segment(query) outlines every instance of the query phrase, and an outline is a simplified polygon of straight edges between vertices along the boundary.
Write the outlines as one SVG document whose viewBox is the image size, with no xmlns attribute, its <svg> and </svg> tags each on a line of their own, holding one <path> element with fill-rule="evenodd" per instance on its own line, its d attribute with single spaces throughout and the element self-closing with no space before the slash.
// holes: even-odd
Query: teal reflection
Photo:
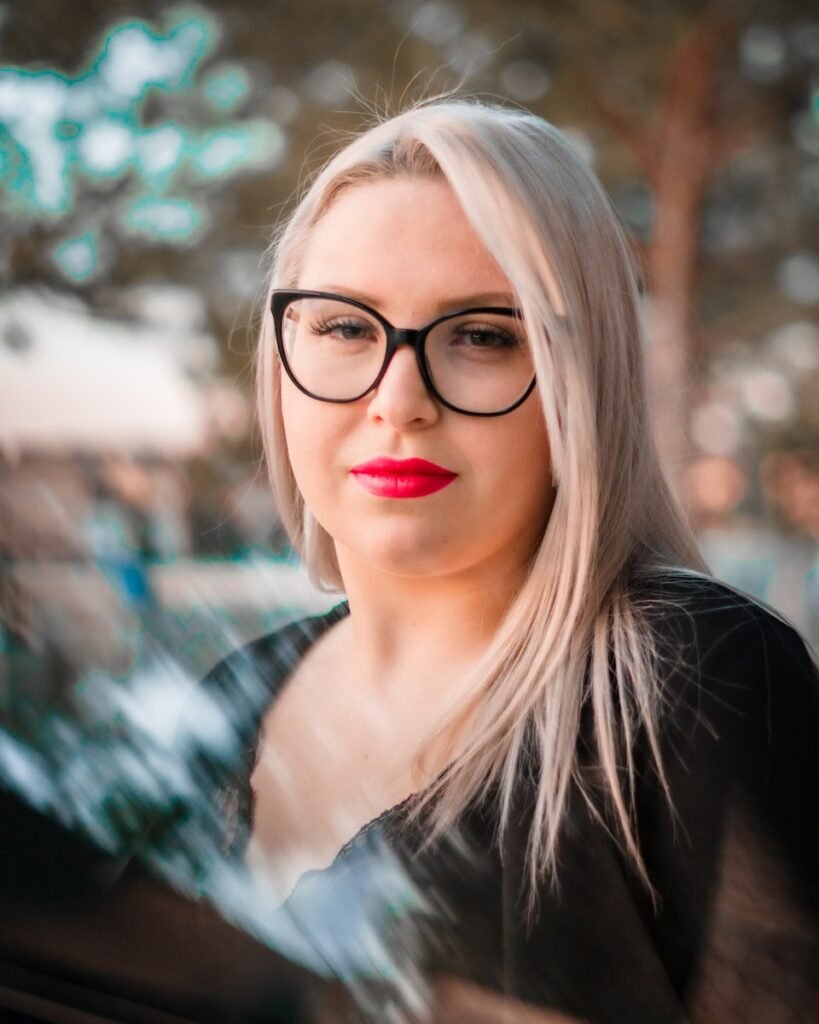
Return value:
<svg viewBox="0 0 819 1024">
<path fill-rule="evenodd" d="M 6 215 L 11 214 L 15 205 L 20 209 L 36 209 L 38 205 L 34 192 L 34 173 L 28 153 L 0 123 L 0 180 L 4 186 L 0 193 L 0 207 Z"/>
<path fill-rule="evenodd" d="M 172 92 L 191 85 L 196 68 L 215 43 L 217 30 L 216 21 L 203 10 L 193 17 L 181 17 L 178 8 L 170 17 L 178 23 L 164 36 L 153 31 L 144 21 L 128 21 L 111 30 L 103 45 L 101 55 L 92 62 L 92 74 L 106 92 L 108 109 L 131 110 L 142 101 L 151 87 Z"/>
<path fill-rule="evenodd" d="M 135 141 L 135 153 L 137 166 L 142 179 L 160 191 L 168 186 L 184 157 L 188 144 L 188 132 L 180 126 L 171 121 L 145 130 L 138 134 Z"/>
<path fill-rule="evenodd" d="M 68 239 L 54 247 L 54 259 L 58 266 L 65 276 L 79 283 L 84 283 L 94 277 L 99 267 L 98 241 L 95 232 L 89 231 L 80 236 Z"/>
<path fill-rule="evenodd" d="M 264 167 L 280 160 L 284 147 L 284 135 L 276 125 L 261 121 L 253 121 L 208 133 L 202 137 L 198 150 L 193 158 L 193 167 L 201 178 L 213 178 L 234 174 L 243 168 Z"/>
<path fill-rule="evenodd" d="M 224 63 L 211 70 L 204 78 L 202 87 L 204 95 L 210 104 L 217 109 L 226 112 L 231 112 L 243 103 L 249 94 L 251 85 L 250 75 L 241 65 Z"/>
<path fill-rule="evenodd" d="M 135 139 L 134 126 L 126 120 L 109 116 L 94 119 L 84 126 L 77 140 L 75 154 L 81 168 L 87 175 L 105 178 L 120 178 L 133 160 Z"/>
<path fill-rule="evenodd" d="M 0 127 L 9 143 L 5 148 L 19 154 L 18 177 L 9 184 L 4 174 L 4 191 L 9 192 L 12 202 L 3 204 L 12 211 L 28 215 L 34 213 L 63 214 L 73 205 L 73 187 L 69 177 L 70 150 L 72 142 L 61 137 L 56 127 L 66 119 L 68 100 L 68 83 L 65 77 L 51 71 L 30 72 L 24 69 L 0 69 Z"/>
<path fill-rule="evenodd" d="M 286 141 L 279 126 L 256 119 L 227 119 L 203 132 L 189 121 L 203 97 L 218 115 L 230 115 L 250 96 L 251 76 L 239 64 L 224 61 L 200 76 L 200 65 L 214 50 L 220 31 L 215 17 L 199 7 L 172 7 L 163 17 L 163 32 L 140 20 L 128 20 L 111 27 L 85 71 L 72 77 L 48 68 L 0 67 L 0 211 L 19 232 L 27 225 L 60 220 L 74 213 L 79 196 L 89 190 L 106 194 L 117 184 L 128 181 L 128 207 L 113 204 L 99 215 L 114 230 L 147 240 L 183 245 L 207 226 L 202 204 L 183 194 L 242 172 L 273 168 L 281 161 Z M 78 234 L 54 248 L 55 262 L 71 280 L 84 280 L 99 269 L 92 234 Z M 146 123 L 146 101 L 151 99 L 150 123 Z"/>
<path fill-rule="evenodd" d="M 122 223 L 128 233 L 135 236 L 143 236 L 167 241 L 185 243 L 193 240 L 206 224 L 206 218 L 203 210 L 190 200 L 179 198 L 156 198 L 146 197 L 129 204 L 122 215 Z"/>
</svg>

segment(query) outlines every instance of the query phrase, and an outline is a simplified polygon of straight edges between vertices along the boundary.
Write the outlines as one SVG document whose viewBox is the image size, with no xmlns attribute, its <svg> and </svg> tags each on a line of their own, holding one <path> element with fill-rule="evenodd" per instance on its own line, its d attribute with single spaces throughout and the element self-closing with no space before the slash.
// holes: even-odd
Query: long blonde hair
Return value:
<svg viewBox="0 0 819 1024">
<path fill-rule="evenodd" d="M 294 286 L 310 231 L 342 190 L 369 181 L 405 177 L 432 178 L 448 182 L 475 230 L 513 285 L 527 327 L 550 444 L 556 493 L 551 515 L 523 586 L 511 604 L 470 685 L 422 749 L 426 752 L 458 722 L 466 738 L 459 755 L 420 803 L 433 809 L 433 837 L 442 833 L 476 797 L 484 797 L 497 785 L 500 834 L 504 832 L 523 763 L 536 765 L 533 813 L 527 859 L 531 912 L 541 879 L 554 879 L 560 828 L 573 782 L 596 810 L 576 757 L 584 702 L 591 704 L 597 758 L 620 839 L 640 877 L 651 888 L 636 841 L 633 817 L 634 739 L 643 729 L 662 780 L 657 727 L 661 701 L 655 644 L 636 594 L 640 579 L 659 570 L 706 571 L 693 536 L 661 470 L 647 410 L 638 308 L 638 279 L 628 243 L 604 191 L 561 132 L 535 115 L 468 100 L 425 103 L 373 126 L 336 154 L 314 179 L 275 242 L 271 287 Z M 258 402 L 264 446 L 275 499 L 285 527 L 315 582 L 326 589 L 343 589 L 332 540 L 305 506 L 289 466 L 279 402 L 279 364 L 269 316 L 264 319 L 258 351 Z"/>
</svg>

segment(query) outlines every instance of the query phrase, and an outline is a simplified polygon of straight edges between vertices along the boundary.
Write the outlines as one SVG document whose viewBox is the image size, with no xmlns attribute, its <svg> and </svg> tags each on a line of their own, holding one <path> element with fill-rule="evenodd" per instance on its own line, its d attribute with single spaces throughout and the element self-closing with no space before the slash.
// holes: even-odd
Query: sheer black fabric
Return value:
<svg viewBox="0 0 819 1024">
<path fill-rule="evenodd" d="M 360 878 L 384 855 L 402 866 L 416 896 L 412 930 L 403 929 L 395 912 L 380 934 L 395 956 L 392 963 L 427 980 L 452 976 L 524 1005 L 599 1024 L 671 1024 L 737 1021 L 773 1024 L 819 1021 L 819 682 L 815 665 L 799 635 L 761 605 L 715 581 L 670 573 L 641 583 L 639 593 L 663 653 L 661 743 L 671 807 L 644 744 L 639 742 L 635 829 L 656 900 L 640 881 L 617 839 L 612 816 L 602 794 L 596 816 L 578 792 L 572 792 L 561 839 L 557 885 L 543 884 L 535 926 L 526 927 L 522 902 L 526 848 L 534 794 L 522 775 L 511 824 L 499 846 L 492 802 L 470 808 L 449 840 L 419 853 L 424 824 L 409 821 L 406 803 L 389 809 L 351 838 L 328 869 L 304 875 L 287 901 L 292 912 L 311 914 L 316 904 L 360 910 Z M 209 674 L 203 685 L 242 721 L 244 760 L 214 779 L 214 797 L 222 806 L 225 853 L 240 858 L 252 826 L 251 776 L 262 717 L 309 646 L 349 611 L 343 603 L 326 615 L 298 621 L 235 652 Z M 594 773 L 589 714 L 581 729 L 585 769 Z M 322 918 L 312 916 L 313 936 L 321 943 Z"/>
</svg>

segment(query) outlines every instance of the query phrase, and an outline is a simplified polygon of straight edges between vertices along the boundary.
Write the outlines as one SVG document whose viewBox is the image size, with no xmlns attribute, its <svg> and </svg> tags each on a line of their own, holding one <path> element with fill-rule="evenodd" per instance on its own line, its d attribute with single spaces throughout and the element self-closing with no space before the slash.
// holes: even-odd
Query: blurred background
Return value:
<svg viewBox="0 0 819 1024">
<path fill-rule="evenodd" d="M 20 695 L 54 704 L 90 673 L 122 677 L 162 651 L 192 680 L 223 653 L 295 612 L 322 609 L 335 599 L 314 592 L 290 553 L 269 496 L 253 428 L 250 364 L 271 232 L 309 171 L 318 167 L 351 130 L 414 99 L 449 88 L 525 106 L 561 127 L 602 180 L 633 238 L 646 278 L 645 316 L 652 393 L 663 452 L 715 573 L 781 608 L 816 644 L 819 624 L 819 14 L 807 0 L 732 3 L 661 0 L 328 0 L 313 2 L 221 0 L 198 4 L 112 0 L 5 0 L 0 8 L 0 706 L 9 714 Z"/>
</svg>

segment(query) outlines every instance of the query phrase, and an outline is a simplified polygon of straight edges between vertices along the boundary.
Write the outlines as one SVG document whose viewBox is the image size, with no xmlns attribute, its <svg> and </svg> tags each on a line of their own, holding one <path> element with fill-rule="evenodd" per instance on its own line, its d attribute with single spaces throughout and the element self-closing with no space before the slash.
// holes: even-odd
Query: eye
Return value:
<svg viewBox="0 0 819 1024">
<path fill-rule="evenodd" d="M 514 334 L 495 325 L 463 324 L 453 330 L 453 343 L 470 347 L 485 349 L 494 349 L 515 348 L 520 345 L 520 339 Z"/>
<path fill-rule="evenodd" d="M 312 333 L 319 336 L 330 336 L 347 341 L 362 340 L 372 336 L 374 332 L 373 325 L 366 321 L 362 321 L 346 318 L 333 318 L 316 322 L 310 326 Z"/>
</svg>

